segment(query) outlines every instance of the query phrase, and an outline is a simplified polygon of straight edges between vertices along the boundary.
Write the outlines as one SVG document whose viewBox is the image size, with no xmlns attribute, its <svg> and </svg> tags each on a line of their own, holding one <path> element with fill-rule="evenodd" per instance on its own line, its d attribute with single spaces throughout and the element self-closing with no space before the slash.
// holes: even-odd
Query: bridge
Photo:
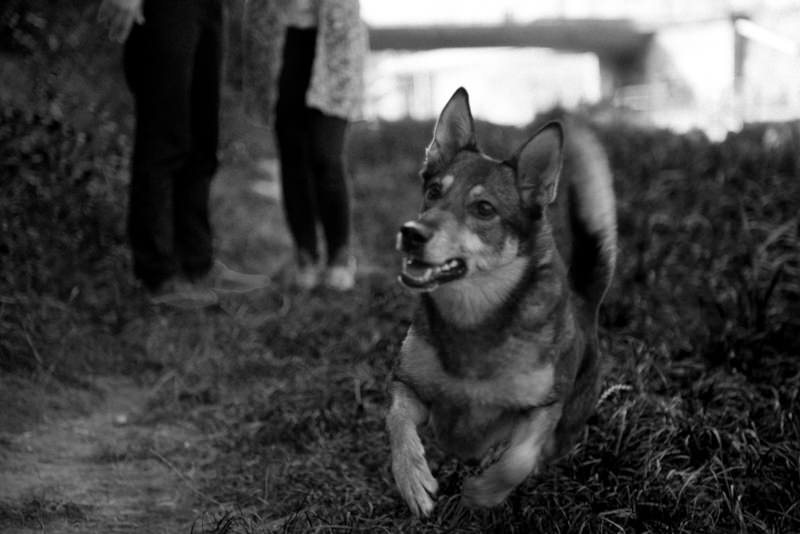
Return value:
<svg viewBox="0 0 800 534">
<path fill-rule="evenodd" d="M 370 27 L 370 45 L 373 50 L 396 50 L 419 51 L 443 48 L 496 47 L 541 47 L 573 52 L 590 52 L 597 55 L 605 88 L 610 91 L 622 86 L 643 83 L 645 59 L 655 34 L 653 30 L 641 27 L 628 19 L 541 19 L 527 24 L 514 24 L 459 26 Z"/>
<path fill-rule="evenodd" d="M 800 42 L 792 31 L 800 20 L 800 9 L 793 7 L 785 10 L 751 14 L 731 12 L 695 19 L 675 19 L 668 22 L 649 25 L 628 19 L 603 19 L 581 18 L 540 19 L 529 23 L 504 23 L 488 25 L 379 27 L 369 28 L 372 50 L 419 51 L 452 48 L 490 47 L 534 47 L 571 52 L 593 53 L 598 59 L 601 96 L 629 108 L 646 112 L 658 121 L 682 126 L 705 122 L 723 130 L 744 120 L 776 120 L 788 116 L 795 117 L 800 106 L 800 79 L 795 74 L 800 63 Z"/>
</svg>

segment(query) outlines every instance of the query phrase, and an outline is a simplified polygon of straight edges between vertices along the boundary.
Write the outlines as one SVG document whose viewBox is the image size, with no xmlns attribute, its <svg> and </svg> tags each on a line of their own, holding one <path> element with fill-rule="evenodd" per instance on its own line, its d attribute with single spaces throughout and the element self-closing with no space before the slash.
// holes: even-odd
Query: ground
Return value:
<svg viewBox="0 0 800 534">
<path fill-rule="evenodd" d="M 3 415 L 0 474 L 0 527 L 11 532 L 163 532 L 216 531 L 237 526 L 277 532 L 313 516 L 316 506 L 308 506 L 309 494 L 294 491 L 282 496 L 281 480 L 294 477 L 310 447 L 318 447 L 315 423 L 333 413 L 345 425 L 348 414 L 369 413 L 375 441 L 383 441 L 379 423 L 384 407 L 375 399 L 384 384 L 369 364 L 353 361 L 351 347 L 361 351 L 378 345 L 386 367 L 390 353 L 380 328 L 392 328 L 396 342 L 402 325 L 367 317 L 362 329 L 346 327 L 352 316 L 383 307 L 396 296 L 407 307 L 412 301 L 394 282 L 394 258 L 389 254 L 377 265 L 364 250 L 363 239 L 357 242 L 360 288 L 348 295 L 325 291 L 295 292 L 283 281 L 281 271 L 290 260 L 291 249 L 280 206 L 275 161 L 263 158 L 242 163 L 232 155 L 213 183 L 212 200 L 218 254 L 236 268 L 273 275 L 274 286 L 245 296 L 224 297 L 219 306 L 207 311 L 183 311 L 148 306 L 139 290 L 127 281 L 118 289 L 129 294 L 111 297 L 99 325 L 68 325 L 56 335 L 71 349 L 90 355 L 63 381 L 35 372 L 33 377 L 5 376 L 3 397 L 12 410 Z M 31 352 L 49 359 L 54 339 L 29 339 Z M 335 392 L 345 394 L 341 405 L 320 411 L 317 402 L 330 403 Z M 260 518 L 274 503 L 281 503 L 282 512 L 273 517 Z M 102 373 L 83 368 L 106 358 Z M 18 301 L 8 296 L 3 303 L 11 314 Z M 336 447 L 324 450 L 325 461 L 335 461 Z M 225 489 L 214 482 L 230 476 L 233 483 Z M 237 450 L 244 435 L 257 441 Z M 257 485 L 240 487 L 237 476 Z M 370 463 L 385 463 L 385 451 Z M 380 246 L 391 250 L 394 236 Z"/>
<path fill-rule="evenodd" d="M 0 499 L 7 503 L 22 503 L 18 524 L 6 518 L 5 532 L 24 533 L 45 531 L 70 533 L 87 532 L 142 532 L 165 533 L 188 531 L 195 520 L 192 503 L 196 497 L 190 480 L 162 456 L 195 450 L 204 437 L 190 425 L 169 424 L 147 425 L 136 422 L 148 398 L 149 391 L 127 379 L 96 380 L 100 402 L 86 416 L 68 416 L 7 439 L 4 449 L 1 479 Z"/>
<path fill-rule="evenodd" d="M 175 377 L 173 369 L 150 381 L 123 375 L 86 376 L 80 391 L 71 394 L 62 390 L 51 394 L 62 407 L 51 410 L 52 406 L 33 411 L 34 417 L 26 418 L 22 410 L 6 421 L 12 432 L 3 432 L 1 441 L 0 488 L 0 524 L 5 532 L 148 532 L 159 533 L 188 532 L 206 522 L 203 505 L 220 506 L 219 502 L 197 489 L 194 479 L 205 476 L 202 459 L 215 453 L 209 437 L 190 421 L 165 421 L 148 418 L 149 406 Z M 223 216 L 223 209 L 238 209 L 225 193 L 231 182 L 241 181 L 241 168 L 221 171 L 214 194 L 217 217 Z M 267 208 L 272 210 L 279 191 L 275 189 L 274 168 L 267 159 L 263 172 L 267 178 L 253 181 L 254 195 L 263 198 Z M 261 232 L 285 237 L 280 220 L 269 222 L 270 216 L 264 215 L 261 226 L 246 229 L 251 238 Z M 10 379 L 7 385 L 9 395 L 48 395 L 45 383 L 15 391 Z M 274 270 L 285 258 L 276 253 L 268 267 Z M 145 320 L 167 321 L 157 310 Z M 261 321 L 263 316 L 250 315 L 248 320 Z M 223 235 L 222 241 L 233 240 Z"/>
<path fill-rule="evenodd" d="M 240 106 L 235 93 L 226 94 L 221 170 L 213 186 L 213 220 L 219 257 L 238 270 L 273 273 L 274 282 L 260 292 L 227 298 L 207 311 L 183 311 L 150 306 L 132 280 L 123 224 L 131 130 L 126 92 L 102 89 L 105 104 L 66 101 L 67 87 L 85 96 L 101 88 L 74 78 L 84 70 L 54 71 L 27 84 L 20 63 L 0 62 L 0 77 L 14 82 L 0 87 L 0 176 L 5 186 L 0 208 L 0 530 L 4 532 L 161 532 L 246 533 L 295 532 L 800 533 L 800 344 L 800 224 L 796 210 L 800 202 L 800 128 L 797 123 L 752 126 L 715 144 L 696 131 L 683 136 L 614 122 L 593 125 L 611 158 L 618 201 L 620 256 L 615 280 L 600 318 L 604 366 L 603 393 L 580 441 L 568 456 L 529 479 L 495 510 L 468 510 L 458 504 L 465 468 L 423 436 L 441 490 L 431 519 L 414 520 L 393 485 L 384 420 L 391 366 L 414 309 L 416 299 L 395 282 L 399 265 L 393 240 L 398 226 L 414 214 L 420 197 L 417 171 L 433 125 L 429 122 L 361 123 L 354 125 L 348 154 L 354 202 L 353 222 L 360 277 L 354 292 L 296 291 L 280 275 L 292 254 L 277 190 L 276 165 L 268 129 Z M 484 150 L 503 158 L 536 127 L 517 129 L 478 123 L 478 136 Z"/>
</svg>

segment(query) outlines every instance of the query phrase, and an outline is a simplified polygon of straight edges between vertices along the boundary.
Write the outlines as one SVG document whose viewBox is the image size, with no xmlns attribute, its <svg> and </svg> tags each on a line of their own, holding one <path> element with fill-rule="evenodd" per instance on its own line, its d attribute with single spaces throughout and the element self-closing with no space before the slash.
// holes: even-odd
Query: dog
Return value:
<svg viewBox="0 0 800 534">
<path fill-rule="evenodd" d="M 397 248 L 405 255 L 399 280 L 421 296 L 394 368 L 386 424 L 390 439 L 392 471 L 399 491 L 415 516 L 428 516 L 433 509 L 438 485 L 427 464 L 418 426 L 429 422 L 442 449 L 466 461 L 478 462 L 481 472 L 464 480 L 461 499 L 466 505 L 489 507 L 501 504 L 514 488 L 546 463 L 568 452 L 595 406 L 599 384 L 597 313 L 614 273 L 617 246 L 615 200 L 607 156 L 588 128 L 555 121 L 545 124 L 506 161 L 492 158 L 479 150 L 467 92 L 460 87 L 443 108 L 426 151 L 422 172 L 423 200 L 419 217 L 402 225 L 397 237 Z"/>
</svg>

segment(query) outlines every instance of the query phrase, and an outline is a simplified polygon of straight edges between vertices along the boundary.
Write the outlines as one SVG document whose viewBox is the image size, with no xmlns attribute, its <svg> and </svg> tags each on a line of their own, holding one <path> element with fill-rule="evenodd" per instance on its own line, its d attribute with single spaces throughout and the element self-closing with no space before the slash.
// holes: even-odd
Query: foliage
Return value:
<svg viewBox="0 0 800 534">
<path fill-rule="evenodd" d="M 429 446 L 442 488 L 436 515 L 427 521 L 412 520 L 393 487 L 382 420 L 389 369 L 411 315 L 414 300 L 394 284 L 393 234 L 398 223 L 413 214 L 418 197 L 416 174 L 431 123 L 361 125 L 354 130 L 350 150 L 357 209 L 354 215 L 364 262 L 375 266 L 352 295 L 298 294 L 280 289 L 223 307 L 222 312 L 195 315 L 143 313 L 141 306 L 100 298 L 97 312 L 74 319 L 113 352 L 127 355 L 127 370 L 150 369 L 161 375 L 149 420 L 183 419 L 212 435 L 216 454 L 203 465 L 216 474 L 201 490 L 225 506 L 198 523 L 198 530 L 226 532 L 303 532 L 315 530 L 510 532 L 789 532 L 800 527 L 798 460 L 800 437 L 797 341 L 798 195 L 796 126 L 782 126 L 782 143 L 763 144 L 770 127 L 749 129 L 716 144 L 697 134 L 683 136 L 620 125 L 595 125 L 616 171 L 622 253 L 616 282 L 603 313 L 603 342 L 608 360 L 605 396 L 575 452 L 522 486 L 504 506 L 492 511 L 466 511 L 457 506 L 462 467 Z M 126 149 L 111 136 L 88 137 L 55 120 L 18 111 L 7 112 L 5 143 L 14 170 L 3 174 L 13 199 L 3 210 L 3 244 L 17 263 L 27 254 L 42 255 L 24 275 L 4 266 L 4 293 L 23 294 L 32 302 L 58 302 L 79 314 L 88 304 L 68 301 L 75 275 L 100 270 L 105 251 L 121 246 L 121 208 L 124 191 L 114 177 Z M 528 131 L 479 125 L 486 146 L 497 152 L 520 141 Z M 56 340 L 45 337 L 38 351 L 46 370 Z M 247 201 L 246 181 L 226 201 L 234 205 Z M 116 306 L 116 321 L 98 321 L 104 307 Z M 70 369 L 69 356 L 61 356 L 56 365 Z M 124 280 L 124 261 L 111 271 Z M 102 294 L 110 288 L 90 284 L 88 290 Z M 238 222 L 245 232 L 250 218 Z"/>
<path fill-rule="evenodd" d="M 114 123 L 101 124 L 94 132 L 78 131 L 49 114 L 35 113 L 10 106 L 3 109 L 0 130 L 0 173 L 4 183 L 2 234 L 0 242 L 2 272 L 0 284 L 5 293 L 12 290 L 24 293 L 52 293 L 62 297 L 71 290 L 78 272 L 95 270 L 113 247 L 121 245 L 123 240 L 125 185 L 121 172 L 128 149 L 125 138 L 119 134 Z M 54 279 L 60 282 L 53 286 Z"/>
<path fill-rule="evenodd" d="M 211 373 L 193 366 L 184 369 L 185 390 L 211 388 L 225 409 L 218 411 L 183 396 L 181 413 L 220 436 L 222 474 L 214 483 L 216 497 L 238 506 L 222 514 L 223 523 L 204 522 L 208 532 L 386 531 L 391 532 L 792 532 L 800 528 L 800 512 L 797 508 L 800 427 L 797 416 L 800 398 L 797 326 L 798 201 L 796 125 L 753 127 L 716 144 L 696 132 L 683 136 L 618 124 L 596 124 L 595 129 L 607 147 L 618 183 L 621 250 L 619 271 L 603 315 L 607 367 L 605 393 L 581 443 L 570 456 L 530 480 L 502 507 L 488 511 L 468 511 L 457 506 L 463 468 L 427 442 L 441 488 L 435 516 L 425 521 L 412 520 L 393 488 L 382 418 L 388 370 L 410 316 L 412 303 L 385 278 L 369 279 L 350 297 L 338 299 L 336 315 L 326 311 L 326 294 L 296 299 L 286 319 L 276 320 L 262 330 L 259 356 L 241 356 L 264 367 L 254 375 L 271 377 L 253 397 L 230 396 L 222 383 L 241 383 L 240 364 L 232 362 L 210 382 Z M 415 174 L 432 124 L 407 123 L 366 125 L 352 139 L 351 148 L 363 212 L 362 239 L 381 256 L 390 254 L 393 228 L 412 212 L 418 195 Z M 478 125 L 486 149 L 502 156 L 502 147 L 515 145 L 534 127 L 517 130 Z M 175 417 L 175 397 L 160 397 L 161 416 Z M 764 144 L 772 127 L 782 129 L 782 144 Z"/>
<path fill-rule="evenodd" d="M 0 182 L 5 190 L 0 205 L 0 369 L 46 371 L 70 383 L 83 383 L 74 374 L 86 364 L 85 357 L 67 353 L 88 330 L 87 319 L 103 318 L 101 322 L 113 321 L 114 313 L 108 305 L 119 300 L 126 260 L 124 228 L 130 124 L 125 118 L 129 102 L 120 96 L 123 90 L 120 72 L 110 66 L 119 62 L 119 48 L 110 42 L 95 21 L 96 1 L 66 2 L 48 0 L 14 1 L 0 7 L 0 74 L 4 79 L 0 92 Z M 55 352 L 46 349 L 52 345 L 59 347 Z"/>
</svg>

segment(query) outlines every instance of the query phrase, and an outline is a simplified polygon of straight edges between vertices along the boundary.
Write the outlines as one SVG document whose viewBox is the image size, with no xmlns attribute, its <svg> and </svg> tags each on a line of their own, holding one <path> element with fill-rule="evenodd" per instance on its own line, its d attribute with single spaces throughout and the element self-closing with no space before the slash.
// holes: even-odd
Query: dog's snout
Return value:
<svg viewBox="0 0 800 534">
<path fill-rule="evenodd" d="M 415 221 L 411 221 L 403 225 L 400 230 L 400 245 L 403 250 L 417 250 L 424 246 L 431 238 L 433 233 L 431 229 Z"/>
</svg>

